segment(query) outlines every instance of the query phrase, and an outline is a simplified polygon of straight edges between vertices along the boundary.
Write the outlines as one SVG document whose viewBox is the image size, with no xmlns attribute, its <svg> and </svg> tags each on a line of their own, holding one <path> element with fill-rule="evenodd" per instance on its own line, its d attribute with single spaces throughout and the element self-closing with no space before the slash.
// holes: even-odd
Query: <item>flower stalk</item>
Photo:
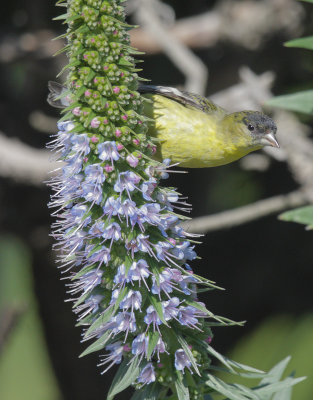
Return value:
<svg viewBox="0 0 313 400">
<path fill-rule="evenodd" d="M 212 289 L 213 283 L 194 274 L 189 264 L 196 256 L 193 239 L 178 225 L 184 218 L 176 210 L 189 208 L 173 188 L 160 186 L 160 181 L 166 179 L 174 166 L 167 159 L 161 163 L 155 160 L 156 144 L 146 133 L 148 120 L 143 113 L 144 100 L 137 91 L 140 80 L 133 56 L 138 52 L 130 46 L 128 31 L 131 27 L 125 23 L 125 15 L 121 0 L 67 0 L 56 4 L 66 7 L 66 13 L 56 19 L 64 19 L 69 28 L 64 36 L 69 44 L 64 48 L 69 58 L 69 63 L 62 72 L 67 71 L 66 88 L 54 102 L 67 106 L 58 125 L 59 131 L 50 146 L 63 163 L 58 176 L 49 183 L 54 191 L 50 205 L 54 210 L 53 235 L 57 242 L 55 246 L 61 266 L 67 274 L 69 281 L 67 285 L 74 311 L 78 316 L 78 324 L 84 327 L 83 341 L 93 341 L 82 355 L 97 351 L 101 352 L 99 366 L 103 374 L 114 365 L 120 366 L 108 396 L 108 400 L 131 384 L 137 390 L 136 399 L 146 399 L 153 394 L 155 399 L 204 399 L 205 395 L 213 390 L 214 383 L 208 384 L 210 361 L 209 354 L 222 358 L 209 345 L 212 338 L 211 326 L 231 323 L 227 319 L 214 316 L 197 298 L 197 289 L 201 284 Z"/>
</svg>

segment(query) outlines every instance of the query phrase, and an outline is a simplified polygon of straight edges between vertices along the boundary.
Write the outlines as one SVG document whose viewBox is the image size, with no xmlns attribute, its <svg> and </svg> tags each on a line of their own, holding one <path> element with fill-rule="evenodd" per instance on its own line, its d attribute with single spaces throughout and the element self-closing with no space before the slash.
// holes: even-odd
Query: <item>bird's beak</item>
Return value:
<svg viewBox="0 0 313 400">
<path fill-rule="evenodd" d="M 280 148 L 278 141 L 277 141 L 273 132 L 272 132 L 265 134 L 261 141 L 264 146 L 271 146 L 276 148 Z"/>
</svg>

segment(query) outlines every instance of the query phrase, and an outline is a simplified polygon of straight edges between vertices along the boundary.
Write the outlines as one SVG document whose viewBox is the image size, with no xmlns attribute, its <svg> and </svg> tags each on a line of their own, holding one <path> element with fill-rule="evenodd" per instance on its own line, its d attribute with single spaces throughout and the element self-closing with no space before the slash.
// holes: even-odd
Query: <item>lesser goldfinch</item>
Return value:
<svg viewBox="0 0 313 400">
<path fill-rule="evenodd" d="M 275 137 L 277 128 L 273 120 L 263 113 L 256 111 L 244 111 L 229 113 L 206 98 L 201 96 L 169 87 L 148 85 L 142 85 L 137 89 L 150 102 L 145 102 L 144 113 L 149 118 L 148 127 L 148 134 L 158 139 L 156 158 L 160 160 L 168 158 L 174 163 L 179 163 L 181 167 L 198 168 L 220 166 L 239 159 L 249 153 L 265 146 L 280 147 Z M 47 101 L 53 106 L 63 108 L 69 105 L 68 100 L 60 97 L 65 88 L 54 82 L 49 82 L 50 93 Z"/>
</svg>

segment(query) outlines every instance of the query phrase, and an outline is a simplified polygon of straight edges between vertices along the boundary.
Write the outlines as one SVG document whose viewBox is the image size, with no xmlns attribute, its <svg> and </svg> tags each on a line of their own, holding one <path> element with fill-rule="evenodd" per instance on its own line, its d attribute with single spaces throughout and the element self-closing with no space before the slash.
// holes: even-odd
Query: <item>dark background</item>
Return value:
<svg viewBox="0 0 313 400">
<path fill-rule="evenodd" d="M 262 322 L 280 315 L 287 315 L 296 323 L 302 315 L 312 314 L 312 232 L 305 231 L 303 226 L 279 221 L 275 215 L 232 229 L 208 233 L 196 250 L 203 259 L 194 261 L 193 267 L 196 272 L 216 282 L 227 290 L 210 292 L 201 298 L 212 312 L 238 320 L 247 320 L 246 327 L 215 328 L 213 346 L 223 354 L 232 350 L 240 340 L 256 330 Z M 71 305 L 63 302 L 66 296 L 63 282 L 59 280 L 60 274 L 55 265 L 49 229 L 51 219 L 46 205 L 49 200 L 49 190 L 44 186 L 36 187 L 19 183 L 0 177 L 0 219 L 1 235 L 18 237 L 27 247 L 31 253 L 35 292 L 50 358 L 64 400 L 103 399 L 113 376 L 113 370 L 102 377 L 97 369 L 98 355 L 91 355 L 81 359 L 77 357 L 86 345 L 80 343 L 81 335 L 80 328 L 74 328 L 75 318 L 71 311 Z M 31 126 L 29 116 L 35 110 L 40 110 L 48 115 L 57 117 L 58 113 L 46 104 L 47 81 L 55 78 L 63 61 L 46 56 L 36 49 L 32 51 L 20 51 L 9 61 L 0 61 L 0 131 L 39 149 L 43 148 L 49 139 L 48 135 L 36 130 Z M 188 197 L 193 206 L 192 216 L 199 216 L 235 207 L 277 194 L 286 193 L 298 187 L 285 164 L 273 161 L 266 172 L 243 171 L 238 163 L 214 169 L 190 170 L 188 175 L 176 175 L 168 181 L 169 186 L 175 186 Z M 238 82 L 238 68 L 242 65 L 247 65 L 258 74 L 270 70 L 276 73 L 274 92 L 278 94 L 301 88 L 310 87 L 310 63 L 313 57 L 306 51 L 283 48 L 282 43 L 289 39 L 282 31 L 268 36 L 260 49 L 254 51 L 226 42 L 218 42 L 216 46 L 195 51 L 209 68 L 210 76 L 206 93 L 209 95 Z M 63 25 L 51 19 L 62 10 L 55 7 L 52 1 L 40 0 L 11 0 L 0 5 L 0 44 L 13 43 L 26 33 L 44 30 L 54 36 L 63 33 Z M 142 76 L 150 79 L 155 83 L 174 86 L 183 84 L 184 78 L 163 54 L 144 57 Z M 207 11 L 215 5 L 215 1 L 193 0 L 168 1 L 174 8 L 178 19 Z M 310 34 L 312 8 L 307 4 L 302 4 L 308 15 L 303 20 L 304 34 Z M 286 346 L 280 358 L 290 353 L 290 349 Z M 119 399 L 126 399 L 130 396 L 124 393 Z M 250 362 L 255 366 L 260 367 L 252 358 Z M 301 371 L 303 375 L 311 371 Z"/>
</svg>

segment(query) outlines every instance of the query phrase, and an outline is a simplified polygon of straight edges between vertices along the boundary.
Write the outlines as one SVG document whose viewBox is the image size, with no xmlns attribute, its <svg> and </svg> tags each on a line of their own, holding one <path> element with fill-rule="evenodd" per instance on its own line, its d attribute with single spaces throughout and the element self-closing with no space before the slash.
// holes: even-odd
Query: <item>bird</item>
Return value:
<svg viewBox="0 0 313 400">
<path fill-rule="evenodd" d="M 261 112 L 248 110 L 229 113 L 224 109 L 203 96 L 180 90 L 171 87 L 141 84 L 137 90 L 145 99 L 143 113 L 147 118 L 148 124 L 148 130 L 147 134 L 157 139 L 157 150 L 154 158 L 160 161 L 168 159 L 182 167 L 191 168 L 202 168 L 220 166 L 236 161 L 249 153 L 260 149 L 266 146 L 270 146 L 276 148 L 280 147 L 276 137 L 277 128 L 274 121 L 268 116 Z M 64 108 L 70 104 L 68 97 L 61 96 L 67 88 L 58 83 L 50 81 L 48 85 L 50 92 L 47 99 L 49 104 L 55 107 Z"/>
</svg>

